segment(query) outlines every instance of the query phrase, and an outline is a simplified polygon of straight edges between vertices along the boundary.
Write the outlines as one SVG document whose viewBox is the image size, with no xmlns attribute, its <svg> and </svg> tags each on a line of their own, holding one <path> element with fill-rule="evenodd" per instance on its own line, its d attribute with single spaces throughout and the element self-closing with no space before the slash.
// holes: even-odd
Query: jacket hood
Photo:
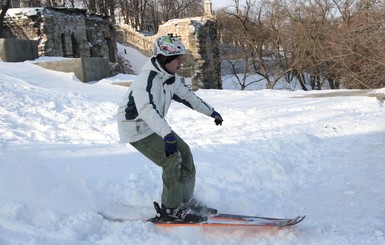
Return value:
<svg viewBox="0 0 385 245">
<path fill-rule="evenodd" d="M 168 79 L 175 76 L 175 74 L 171 74 L 164 70 L 161 66 L 157 60 L 155 56 L 153 56 L 146 62 L 141 71 L 153 71 L 157 72 L 160 77 L 163 78 L 161 77 Z"/>
</svg>

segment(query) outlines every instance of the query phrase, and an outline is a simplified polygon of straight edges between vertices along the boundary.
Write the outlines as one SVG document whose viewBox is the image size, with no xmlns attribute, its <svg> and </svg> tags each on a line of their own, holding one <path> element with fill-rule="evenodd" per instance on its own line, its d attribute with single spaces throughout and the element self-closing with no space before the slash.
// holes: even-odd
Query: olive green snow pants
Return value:
<svg viewBox="0 0 385 245">
<path fill-rule="evenodd" d="M 143 139 L 130 144 L 148 158 L 163 169 L 162 177 L 163 181 L 163 190 L 161 200 L 166 207 L 173 208 L 180 206 L 182 202 L 187 202 L 193 195 L 195 184 L 195 178 L 196 172 L 192 154 L 188 145 L 176 133 L 175 135 L 177 142 L 177 152 L 166 158 L 164 143 L 163 139 L 157 134 L 154 133 Z"/>
</svg>

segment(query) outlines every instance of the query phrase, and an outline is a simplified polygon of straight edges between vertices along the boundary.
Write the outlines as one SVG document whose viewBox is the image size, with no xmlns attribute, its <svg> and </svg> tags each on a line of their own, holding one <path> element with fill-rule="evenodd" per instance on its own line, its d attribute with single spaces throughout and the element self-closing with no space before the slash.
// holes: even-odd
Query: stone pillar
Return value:
<svg viewBox="0 0 385 245">
<path fill-rule="evenodd" d="M 212 2 L 209 0 L 205 0 L 204 5 L 204 12 L 205 16 L 209 16 L 213 15 L 212 6 Z"/>
</svg>

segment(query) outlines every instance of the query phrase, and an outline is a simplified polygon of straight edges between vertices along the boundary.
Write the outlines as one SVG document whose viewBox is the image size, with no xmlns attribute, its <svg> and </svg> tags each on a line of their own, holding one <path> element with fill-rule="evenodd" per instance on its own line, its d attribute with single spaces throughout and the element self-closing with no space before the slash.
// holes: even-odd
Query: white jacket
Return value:
<svg viewBox="0 0 385 245">
<path fill-rule="evenodd" d="M 213 113 L 214 108 L 207 104 L 182 83 L 179 76 L 170 74 L 162 69 L 153 56 L 144 66 L 137 78 L 132 84 L 124 97 L 122 102 L 119 107 L 117 116 L 120 139 L 123 142 L 130 143 L 135 142 L 144 138 L 155 132 L 163 138 L 172 131 L 165 118 L 172 100 L 178 101 L 195 110 L 209 116 Z"/>
</svg>

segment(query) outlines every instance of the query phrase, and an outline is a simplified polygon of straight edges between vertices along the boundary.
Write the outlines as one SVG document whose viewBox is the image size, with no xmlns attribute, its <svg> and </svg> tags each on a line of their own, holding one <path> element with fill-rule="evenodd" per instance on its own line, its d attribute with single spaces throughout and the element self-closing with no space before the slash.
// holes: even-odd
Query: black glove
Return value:
<svg viewBox="0 0 385 245">
<path fill-rule="evenodd" d="M 165 149 L 166 157 L 168 157 L 173 154 L 177 151 L 177 145 L 176 138 L 174 134 L 175 133 L 170 133 L 164 137 Z"/>
<path fill-rule="evenodd" d="M 221 116 L 218 112 L 214 111 L 211 116 L 212 117 L 215 119 L 214 121 L 217 126 L 220 125 L 222 125 L 223 120 Z"/>
</svg>

